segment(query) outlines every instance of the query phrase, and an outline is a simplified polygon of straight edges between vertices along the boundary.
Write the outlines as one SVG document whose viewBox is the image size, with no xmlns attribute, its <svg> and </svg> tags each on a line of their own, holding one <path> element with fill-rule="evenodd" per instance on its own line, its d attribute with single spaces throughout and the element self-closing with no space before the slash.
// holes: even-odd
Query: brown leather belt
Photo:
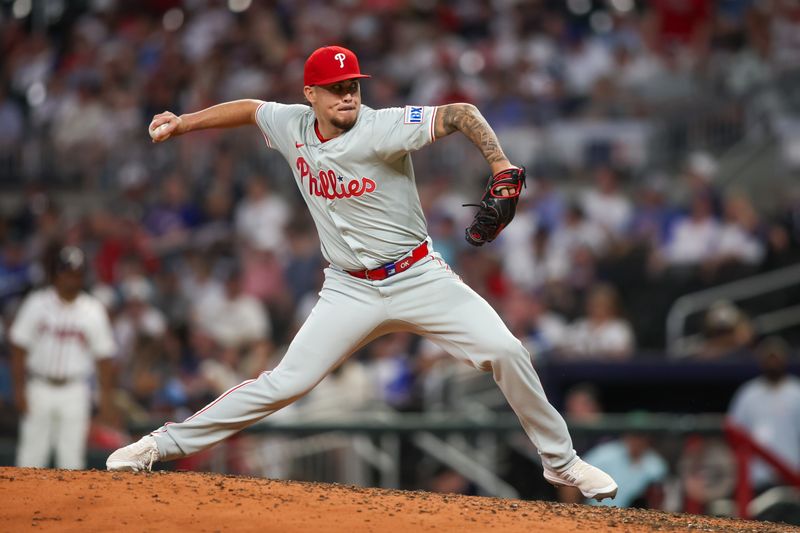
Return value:
<svg viewBox="0 0 800 533">
<path fill-rule="evenodd" d="M 38 380 L 46 383 L 53 386 L 63 386 L 74 382 L 79 380 L 79 378 L 70 378 L 66 377 L 58 378 L 40 375 L 41 374 L 32 374 L 31 377 Z"/>
<path fill-rule="evenodd" d="M 382 280 L 404 271 L 409 268 L 417 262 L 428 255 L 428 247 L 427 242 L 423 242 L 408 254 L 395 262 L 386 264 L 372 270 L 350 271 L 345 271 L 350 275 L 358 278 L 370 280 Z"/>
</svg>

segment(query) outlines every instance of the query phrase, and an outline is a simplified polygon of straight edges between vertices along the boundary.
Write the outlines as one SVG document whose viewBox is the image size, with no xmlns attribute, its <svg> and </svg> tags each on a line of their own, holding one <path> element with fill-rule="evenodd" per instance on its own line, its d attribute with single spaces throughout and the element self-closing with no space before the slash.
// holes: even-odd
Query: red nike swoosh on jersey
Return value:
<svg viewBox="0 0 800 533">
<path fill-rule="evenodd" d="M 298 148 L 299 150 L 299 148 L 304 146 L 304 143 L 301 143 L 295 142 L 296 148 Z"/>
</svg>

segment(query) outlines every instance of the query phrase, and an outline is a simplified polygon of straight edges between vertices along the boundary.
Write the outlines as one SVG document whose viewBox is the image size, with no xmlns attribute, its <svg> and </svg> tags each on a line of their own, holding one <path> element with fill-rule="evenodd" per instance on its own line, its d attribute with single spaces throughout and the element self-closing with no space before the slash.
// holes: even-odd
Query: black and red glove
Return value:
<svg viewBox="0 0 800 533">
<path fill-rule="evenodd" d="M 466 241 L 474 246 L 481 246 L 485 243 L 493 241 L 499 234 L 513 219 L 522 189 L 525 185 L 526 173 L 524 167 L 519 168 L 510 168 L 497 173 L 490 178 L 480 204 L 465 204 L 475 206 L 479 208 L 472 223 L 466 230 Z"/>
</svg>

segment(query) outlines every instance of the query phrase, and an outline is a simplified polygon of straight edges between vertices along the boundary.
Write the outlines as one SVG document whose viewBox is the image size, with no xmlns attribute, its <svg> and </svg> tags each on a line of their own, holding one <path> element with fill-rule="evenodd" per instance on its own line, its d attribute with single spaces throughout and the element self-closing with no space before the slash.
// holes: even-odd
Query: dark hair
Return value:
<svg viewBox="0 0 800 533">
<path fill-rule="evenodd" d="M 599 407 L 601 399 L 600 389 L 595 385 L 589 382 L 581 382 L 574 385 L 567 390 L 567 395 L 570 396 L 577 394 L 584 394 L 590 397 Z"/>
<path fill-rule="evenodd" d="M 570 202 L 566 209 L 567 213 L 580 219 L 585 219 L 585 213 L 582 207 L 579 203 L 575 202 Z"/>
</svg>

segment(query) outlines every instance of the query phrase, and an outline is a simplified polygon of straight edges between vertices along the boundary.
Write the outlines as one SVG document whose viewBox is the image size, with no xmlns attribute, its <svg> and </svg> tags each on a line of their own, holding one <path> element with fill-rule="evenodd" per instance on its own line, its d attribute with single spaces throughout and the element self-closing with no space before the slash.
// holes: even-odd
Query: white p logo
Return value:
<svg viewBox="0 0 800 533">
<path fill-rule="evenodd" d="M 334 59 L 339 61 L 340 63 L 340 68 L 344 68 L 344 61 L 346 57 L 345 54 L 340 52 L 340 53 L 335 54 Z"/>
</svg>

